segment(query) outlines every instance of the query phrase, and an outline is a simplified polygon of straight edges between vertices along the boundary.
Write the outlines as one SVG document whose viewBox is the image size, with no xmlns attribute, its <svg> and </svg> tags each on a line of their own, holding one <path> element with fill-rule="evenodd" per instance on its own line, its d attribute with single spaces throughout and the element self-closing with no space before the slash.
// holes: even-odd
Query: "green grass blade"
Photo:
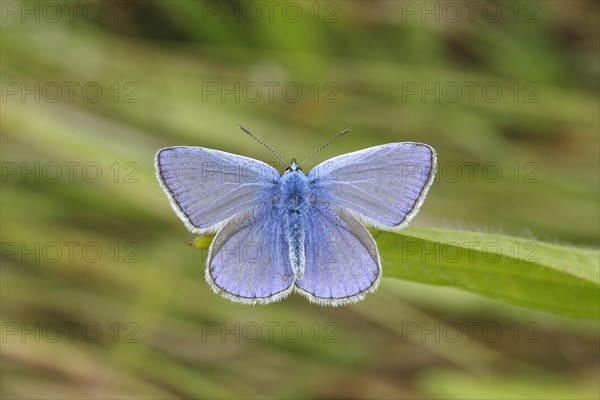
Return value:
<svg viewBox="0 0 600 400">
<path fill-rule="evenodd" d="M 402 234 L 378 233 L 376 237 L 384 265 L 384 276 L 409 280 L 429 284 L 448 286 L 466 290 L 522 306 L 540 309 L 559 314 L 600 320 L 600 259 L 598 251 L 546 243 L 528 239 L 492 234 L 438 229 L 408 228 Z"/>
</svg>

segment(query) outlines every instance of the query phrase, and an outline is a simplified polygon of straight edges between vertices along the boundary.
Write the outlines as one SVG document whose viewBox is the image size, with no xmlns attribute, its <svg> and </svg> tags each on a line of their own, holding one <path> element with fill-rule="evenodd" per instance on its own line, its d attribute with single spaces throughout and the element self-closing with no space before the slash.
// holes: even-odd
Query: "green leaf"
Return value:
<svg viewBox="0 0 600 400">
<path fill-rule="evenodd" d="M 434 369 L 426 372 L 419 377 L 420 385 L 430 397 L 449 400 L 461 400 L 472 399 L 483 400 L 487 399 L 492 400 L 501 399 L 505 400 L 516 399 L 520 400 L 529 399 L 563 399 L 567 400 L 574 399 L 598 399 L 597 384 L 593 379 L 580 378 L 575 380 L 562 374 L 552 374 L 539 371 L 528 371 L 527 376 L 519 375 L 479 376 L 457 371 Z"/>
<path fill-rule="evenodd" d="M 197 249 L 206 250 L 209 248 L 214 238 L 214 235 L 205 235 L 201 236 L 198 236 L 191 241 L 186 243 L 193 248 Z"/>
<path fill-rule="evenodd" d="M 438 229 L 408 228 L 400 234 L 385 232 L 375 233 L 383 264 L 385 276 L 429 284 L 448 286 L 466 290 L 522 306 L 540 309 L 559 314 L 600 320 L 600 256 L 599 251 L 541 242 L 535 240 L 492 234 Z"/>
</svg>

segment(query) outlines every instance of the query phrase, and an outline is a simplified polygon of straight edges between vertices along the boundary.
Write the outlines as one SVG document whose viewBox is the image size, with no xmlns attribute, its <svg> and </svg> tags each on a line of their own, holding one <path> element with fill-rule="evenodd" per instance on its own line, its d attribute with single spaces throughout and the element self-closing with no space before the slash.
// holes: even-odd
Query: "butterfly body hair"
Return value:
<svg viewBox="0 0 600 400">
<path fill-rule="evenodd" d="M 281 178 L 280 184 L 281 192 L 280 200 L 277 205 L 283 224 L 284 234 L 289 247 L 290 262 L 295 275 L 296 279 L 301 279 L 303 275 L 305 264 L 305 247 L 307 220 L 307 214 L 309 210 L 309 192 L 308 179 L 300 169 L 286 171 Z"/>
</svg>

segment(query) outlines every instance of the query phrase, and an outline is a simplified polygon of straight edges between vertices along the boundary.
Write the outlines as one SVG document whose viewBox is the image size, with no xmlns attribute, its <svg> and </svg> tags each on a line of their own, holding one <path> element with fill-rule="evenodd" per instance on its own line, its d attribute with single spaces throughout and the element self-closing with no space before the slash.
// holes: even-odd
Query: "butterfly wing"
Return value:
<svg viewBox="0 0 600 400">
<path fill-rule="evenodd" d="M 210 248 L 207 262 L 206 279 L 213 291 L 234 302 L 249 304 L 265 304 L 283 299 L 293 290 L 294 276 L 289 257 L 289 248 L 283 232 L 283 225 L 274 206 L 266 204 L 258 206 L 246 212 L 242 212 L 226 222 L 218 232 Z"/>
<path fill-rule="evenodd" d="M 322 163 L 309 172 L 308 176 L 311 193 L 320 200 L 345 207 L 355 213 L 362 223 L 370 227 L 387 230 L 397 230 L 405 227 L 418 211 L 434 178 L 436 166 L 436 153 L 429 145 L 407 142 L 388 144 L 369 148 L 333 158 Z"/>
<path fill-rule="evenodd" d="M 159 150 L 155 158 L 155 167 L 158 180 L 169 199 L 172 207 L 191 232 L 202 234 L 215 233 L 224 221 L 242 211 L 248 209 L 270 197 L 280 175 L 274 168 L 260 161 L 220 151 L 198 147 L 170 147 Z"/>
<path fill-rule="evenodd" d="M 297 292 L 306 297 L 312 302 L 324 305 L 338 306 L 359 301 L 363 299 L 367 293 L 374 291 L 378 286 L 381 276 L 381 264 L 376 244 L 372 236 L 356 217 L 342 207 L 331 206 L 325 203 L 316 203 L 309 211 L 307 217 L 306 249 L 304 274 L 295 284 Z"/>
</svg>

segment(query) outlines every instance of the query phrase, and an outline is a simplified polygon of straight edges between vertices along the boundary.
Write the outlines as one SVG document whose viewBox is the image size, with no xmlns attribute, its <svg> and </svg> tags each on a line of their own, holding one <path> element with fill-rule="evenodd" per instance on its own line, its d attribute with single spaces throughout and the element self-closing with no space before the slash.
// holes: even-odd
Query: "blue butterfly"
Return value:
<svg viewBox="0 0 600 400">
<path fill-rule="evenodd" d="M 242 156 L 200 147 L 170 147 L 159 150 L 154 158 L 157 178 L 169 199 L 173 209 L 191 232 L 201 235 L 215 235 L 208 254 L 205 277 L 213 291 L 234 302 L 249 304 L 265 304 L 281 300 L 294 291 L 321 305 L 337 306 L 360 301 L 378 287 L 382 274 L 381 261 L 375 240 L 365 227 L 394 231 L 404 228 L 418 212 L 433 181 L 436 168 L 436 154 L 432 147 L 420 143 L 406 142 L 381 145 L 335 157 L 320 164 L 305 175 L 300 167 L 325 146 L 320 148 L 299 165 L 294 158 L 289 165 L 266 145 L 287 167 L 283 175 L 266 163 Z M 332 143 L 349 130 L 345 130 L 327 144 Z M 240 127 L 253 138 L 263 144 L 249 132 Z"/>
</svg>

